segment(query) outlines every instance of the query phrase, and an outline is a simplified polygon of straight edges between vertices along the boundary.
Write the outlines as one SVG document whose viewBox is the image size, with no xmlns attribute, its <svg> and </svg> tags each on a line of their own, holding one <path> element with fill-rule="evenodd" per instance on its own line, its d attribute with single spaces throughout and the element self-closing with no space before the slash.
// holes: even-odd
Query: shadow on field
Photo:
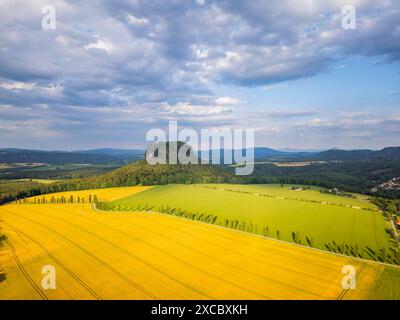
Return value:
<svg viewBox="0 0 400 320">
<path fill-rule="evenodd" d="M 0 283 L 6 280 L 6 274 L 1 272 L 0 273 Z"/>
<path fill-rule="evenodd" d="M 376 258 L 376 254 L 374 250 L 367 246 L 366 245 L 367 253 L 371 258 L 375 260 Z"/>
</svg>

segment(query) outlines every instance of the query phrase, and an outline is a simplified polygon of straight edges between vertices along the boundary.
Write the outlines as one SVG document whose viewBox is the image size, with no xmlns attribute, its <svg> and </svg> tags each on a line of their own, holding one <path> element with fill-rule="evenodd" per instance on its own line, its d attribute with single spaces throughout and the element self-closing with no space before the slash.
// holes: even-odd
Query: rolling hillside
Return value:
<svg viewBox="0 0 400 320">
<path fill-rule="evenodd" d="M 11 204 L 0 207 L 0 225 L 7 238 L 0 252 L 1 277 L 0 299 L 86 299 L 90 300 L 111 299 L 335 299 L 400 299 L 400 268 L 327 253 L 198 222 L 171 216 L 139 212 L 107 212 L 95 210 L 87 202 L 70 204 Z M 139 187 L 132 187 L 59 194 L 65 198 L 70 196 L 87 198 L 91 193 L 109 201 L 146 190 Z M 57 290 L 44 290 L 41 285 L 43 275 L 39 271 L 45 265 L 53 265 L 57 271 Z M 353 266 L 357 274 L 356 290 L 343 289 L 343 266 Z"/>
<path fill-rule="evenodd" d="M 138 194 L 106 204 L 104 208 L 110 210 L 121 210 L 125 211 L 146 209 L 152 211 L 161 212 L 208 221 L 214 224 L 283 240 L 334 252 L 341 252 L 345 250 L 347 254 L 375 260 L 381 260 L 381 252 L 384 247 L 387 255 L 388 262 L 395 262 L 395 258 L 391 252 L 393 242 L 388 235 L 386 230 L 389 226 L 375 206 L 366 200 L 320 193 L 317 188 L 306 190 L 291 190 L 291 186 L 269 185 L 236 185 L 217 184 L 203 185 L 179 185 L 157 186 Z"/>
</svg>

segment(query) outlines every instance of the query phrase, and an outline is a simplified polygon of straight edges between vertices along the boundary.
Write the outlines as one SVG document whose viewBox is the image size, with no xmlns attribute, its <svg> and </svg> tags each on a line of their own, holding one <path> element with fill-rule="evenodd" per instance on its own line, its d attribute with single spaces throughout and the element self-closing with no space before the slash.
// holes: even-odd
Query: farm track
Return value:
<svg viewBox="0 0 400 320">
<path fill-rule="evenodd" d="M 129 223 L 129 225 L 142 231 L 149 233 L 149 236 L 154 235 L 161 236 L 170 241 L 175 242 L 180 246 L 185 248 L 202 256 L 219 263 L 229 268 L 235 269 L 245 276 L 253 276 L 275 284 L 279 284 L 283 286 L 288 287 L 292 290 L 298 291 L 299 287 L 292 286 L 275 279 L 244 269 L 207 254 L 199 250 L 164 234 L 159 233 L 135 224 Z M 89 218 L 85 216 L 80 216 L 83 218 L 109 229 L 114 230 L 136 241 L 142 241 L 152 248 L 165 254 L 195 269 L 195 271 L 202 272 L 221 281 L 221 277 L 217 277 L 213 274 L 198 268 L 193 265 L 188 263 L 164 250 L 157 247 L 122 230 Z M 279 267 L 280 269 L 292 272 L 295 270 L 279 266 L 271 262 L 265 262 L 264 263 L 269 266 Z M 305 290 L 300 290 L 312 296 L 316 296 L 312 292 Z M 321 279 L 313 276 L 314 275 L 302 273 L 302 274 L 319 280 Z M 227 282 L 231 285 L 238 287 L 243 290 L 243 288 L 232 282 Z M 115 221 L 119 221 L 111 217 Z M 177 281 L 177 279 L 173 279 L 171 280 Z M 249 292 L 256 293 L 251 291 Z"/>
<path fill-rule="evenodd" d="M 306 244 L 306 237 L 313 238 L 313 247 L 326 250 L 326 245 L 334 242 L 339 245 L 346 244 L 352 247 L 360 246 L 372 248 L 376 252 L 385 246 L 388 250 L 393 246 L 385 230 L 385 223 L 381 213 L 375 210 L 373 205 L 355 198 L 347 198 L 321 193 L 315 190 L 305 190 L 298 192 L 283 188 L 271 186 L 239 186 L 245 190 L 262 191 L 284 196 L 285 197 L 265 197 L 253 192 L 230 192 L 193 186 L 181 185 L 170 185 L 166 186 L 159 186 L 138 194 L 109 202 L 104 203 L 105 210 L 123 211 L 135 208 L 154 208 L 144 211 L 164 211 L 168 208 L 175 211 L 176 215 L 196 215 L 196 221 L 200 214 L 216 217 L 216 223 L 222 225 L 226 223 L 230 226 L 237 222 L 242 226 L 253 228 L 250 232 L 262 235 L 262 227 L 268 227 L 271 237 L 276 237 L 278 230 L 280 234 L 279 238 L 284 241 L 292 242 L 292 232 L 299 232 L 302 244 Z M 347 206 L 329 206 L 329 202 L 342 201 Z M 364 206 L 369 210 L 357 210 L 356 208 Z M 190 195 L 190 201 L 185 201 L 187 195 Z M 295 200 L 289 201 L 290 194 Z M 230 188 L 227 184 L 220 188 Z M 376 237 L 371 233 L 376 231 Z M 306 198 L 315 200 L 307 201 Z"/>
<path fill-rule="evenodd" d="M 64 264 L 48 250 L 41 244 L 36 240 L 20 230 L 15 227 L 5 223 L 13 229 L 19 234 L 20 234 L 29 239 L 36 244 L 44 251 L 46 255 L 58 265 L 74 279 L 83 287 L 95 298 L 98 300 L 102 300 L 101 296 L 98 294 L 91 288 L 78 276 Z"/>
<path fill-rule="evenodd" d="M 367 259 L 359 258 L 354 257 L 334 252 L 327 251 L 322 249 L 314 248 L 310 248 L 304 245 L 299 245 L 288 241 L 267 237 L 257 234 L 248 233 L 244 231 L 228 228 L 219 225 L 211 224 L 204 222 L 197 221 L 186 218 L 178 217 L 180 216 L 169 215 L 162 213 L 153 211 L 155 212 L 150 212 L 150 214 L 155 214 L 169 217 L 176 220 L 178 222 L 185 223 L 181 220 L 188 220 L 193 222 L 188 229 L 191 228 L 198 228 L 200 229 L 203 225 L 206 229 L 207 224 L 215 228 L 220 229 L 225 229 L 230 230 L 236 233 L 243 234 L 266 239 L 282 243 L 288 243 L 294 246 L 297 246 L 304 249 L 309 249 L 320 252 L 325 252 L 325 253 L 351 259 L 356 259 L 359 261 L 368 261 L 368 262 L 397 267 L 396 265 L 389 264 Z M 234 243 L 236 236 L 228 236 L 224 235 L 224 239 L 229 237 Z M 285 253 L 281 250 L 275 251 L 280 255 Z M 209 231 L 218 236 L 222 236 L 217 232 Z M 297 253 L 298 259 L 301 259 L 301 254 Z M 132 214 L 138 213 L 133 210 Z M 102 211 L 105 212 L 111 212 L 109 211 Z M 113 212 L 114 214 L 118 212 Z M 252 259 L 257 259 L 256 257 Z M 305 259 L 301 261 L 306 261 Z M 145 213 L 148 214 L 148 212 Z M 218 245 L 218 243 L 215 244 Z"/>
<path fill-rule="evenodd" d="M 386 266 L 332 254 L 263 237 L 179 217 L 154 212 L 111 212 L 98 210 L 89 204 L 78 203 L 73 204 L 44 204 L 30 205 L 12 204 L 0 207 L 0 217 L 7 226 L 6 234 L 14 246 L 14 254 L 18 254 L 17 261 L 10 249 L 0 256 L 0 263 L 4 262 L 8 274 L 4 287 L 0 286 L 0 299 L 9 297 L 34 299 L 40 296 L 22 270 L 25 277 L 20 277 L 20 265 L 31 279 L 38 284 L 38 279 L 32 275 L 49 262 L 57 267 L 57 290 L 46 292 L 48 299 L 147 299 L 271 299 L 364 299 Z M 342 272 L 343 265 L 353 265 L 357 270 L 357 290 L 345 290 L 341 288 Z M 137 193 L 144 189 L 101 190 L 102 196 L 107 201 L 132 191 Z M 94 191 L 60 194 L 64 197 L 72 195 L 86 197 Z"/>
<path fill-rule="evenodd" d="M 140 291 L 152 299 L 158 299 L 156 296 L 147 291 L 142 288 L 136 283 L 108 264 L 104 261 L 73 241 L 65 237 L 58 232 L 49 228 L 43 224 L 15 213 L 12 213 L 15 215 L 39 226 L 42 228 L 47 230 L 55 234 L 83 252 L 95 260 L 115 275 L 126 282 L 128 284 L 139 291 Z"/>
<path fill-rule="evenodd" d="M 34 281 L 30 276 L 20 261 L 17 255 L 15 247 L 12 242 L 8 239 L 6 239 L 7 244 L 9 245 L 12 251 L 12 254 L 15 261 L 19 269 L 29 283 L 36 292 L 42 299 L 43 300 L 48 300 L 47 296 Z"/>
<path fill-rule="evenodd" d="M 338 202 L 331 202 L 317 201 L 301 198 L 295 198 L 284 196 L 278 196 L 269 194 L 265 194 L 254 192 L 243 192 L 236 190 L 227 189 L 221 190 L 209 187 L 200 186 L 195 186 L 195 187 L 208 189 L 211 190 L 216 190 L 226 192 L 231 192 L 250 195 L 262 197 L 266 197 L 281 200 L 297 201 L 313 203 L 336 206 L 345 207 L 349 207 L 346 204 Z M 370 210 L 370 209 L 362 207 L 359 208 L 362 210 Z M 374 210 L 372 211 L 376 211 L 378 210 Z"/>
<path fill-rule="evenodd" d="M 216 275 L 208 271 L 198 267 L 193 264 L 178 257 L 166 251 L 148 243 L 142 239 L 129 235 L 127 236 L 137 241 L 141 241 L 153 249 L 162 253 L 176 260 L 197 272 L 201 272 L 208 276 L 216 279 L 227 284 L 235 287 L 243 291 L 247 291 L 255 295 L 259 295 L 261 294 L 250 289 Z M 155 270 L 168 278 L 173 281 L 203 295 L 209 299 L 213 299 L 213 297 L 206 295 L 192 287 L 188 287 L 185 283 L 183 283 L 177 279 L 171 277 L 162 271 L 156 268 L 147 262 L 131 253 L 126 251 L 120 247 L 116 244 L 98 236 L 95 234 L 77 225 L 60 218 L 40 213 L 42 215 L 55 219 L 64 223 L 72 226 L 82 231 L 87 233 L 96 238 L 107 243 L 117 249 L 138 260 L 150 268 Z M 121 232 L 120 230 L 106 225 L 107 228 L 115 230 Z M 265 280 L 271 281 L 272 283 L 273 279 L 260 276 Z M 247 272 L 246 271 L 236 267 L 231 266 L 243 272 Z M 293 290 L 299 290 L 299 288 L 289 286 Z M 277 284 L 280 283 L 278 279 L 273 281 Z M 313 294 L 305 290 L 301 290 L 311 295 Z M 268 296 L 261 295 L 263 298 L 268 298 Z M 288 286 L 287 284 L 281 283 L 283 285 Z M 256 276 L 260 277 L 259 275 Z"/>
<path fill-rule="evenodd" d="M 196 227 L 200 228 L 204 226 L 210 233 L 214 233 L 219 236 L 221 236 L 216 232 L 211 231 L 212 229 L 208 229 L 208 226 L 204 223 L 193 221 L 188 227 L 188 229 Z M 155 214 L 164 216 L 176 222 L 181 224 L 185 224 L 185 220 L 189 219 L 182 219 L 175 216 L 171 216 L 159 213 L 150 213 L 149 215 Z M 285 255 L 283 250 L 275 250 L 277 257 L 284 255 L 289 258 L 293 256 Z M 113 213 L 111 214 L 106 211 L 103 211 L 103 215 L 109 215 L 109 218 L 115 220 L 112 216 L 118 214 L 118 213 Z M 194 234 L 189 231 L 185 231 L 181 229 L 175 229 L 178 231 L 181 233 L 185 233 L 192 236 Z M 233 237 L 225 236 L 221 239 L 232 238 L 232 245 L 235 245 L 234 241 L 239 239 Z M 340 255 L 341 257 L 354 263 L 353 258 Z M 321 280 L 320 278 L 315 277 L 311 274 L 306 274 L 309 278 L 313 278 Z M 286 268 L 281 265 L 280 268 L 287 271 L 293 271 Z M 255 255 L 251 256 L 248 257 L 252 259 L 257 259 Z M 126 212 L 119 212 L 122 216 L 126 215 Z M 324 269 L 325 268 L 329 269 L 329 265 L 324 265 Z M 168 230 L 174 229 L 174 228 L 169 225 Z M 260 261 L 268 264 L 268 262 L 264 260 L 258 260 Z M 302 261 L 310 263 L 310 260 L 302 260 Z M 218 228 L 218 226 L 212 225 L 210 227 Z M 134 227 L 140 228 L 136 223 Z M 326 253 L 326 256 L 329 257 L 330 253 Z M 208 239 L 202 239 L 205 241 L 211 241 Z M 309 249 L 304 247 L 301 249 L 305 248 L 305 251 Z M 297 273 L 302 274 L 302 272 L 297 271 Z M 149 213 L 141 213 L 146 215 Z M 160 220 L 157 224 L 161 224 Z M 263 254 L 266 252 L 262 250 Z M 215 242 L 213 245 L 217 245 Z M 316 250 L 320 252 L 322 250 Z M 245 255 L 242 252 L 241 255 Z M 355 260 L 359 262 L 361 260 Z M 139 212 L 135 214 L 140 214 Z M 226 229 L 225 227 L 221 229 Z M 366 267 L 364 265 L 362 268 Z M 221 245 L 221 249 L 223 248 Z"/>
<path fill-rule="evenodd" d="M 60 233 L 63 229 L 63 235 L 74 233 L 77 238 L 81 238 L 80 234 L 87 233 L 87 230 L 81 230 L 77 233 L 75 229 L 81 225 L 85 225 L 88 230 L 94 229 L 104 234 L 102 228 L 95 227 L 97 224 L 114 231 L 111 236 L 118 238 L 117 232 L 123 236 L 128 240 L 132 240 L 143 243 L 148 238 L 152 238 L 157 236 L 161 238 L 162 234 L 159 232 L 151 232 L 146 228 L 131 229 L 132 224 L 127 224 L 126 228 L 132 230 L 132 235 L 122 230 L 125 222 L 121 220 L 119 224 L 111 223 L 111 220 L 106 220 L 101 223 L 96 222 L 94 218 L 102 219 L 103 215 L 97 213 L 88 206 L 62 206 L 44 205 L 42 206 L 25 206 L 28 210 L 25 215 L 28 217 L 22 217 L 19 213 L 21 207 L 17 206 L 11 211 L 6 207 L 1 208 L 17 220 L 19 225 L 28 227 L 30 233 L 37 233 L 45 235 L 47 239 L 58 230 L 57 238 L 60 238 Z M 261 272 L 262 269 L 256 269 L 256 273 L 250 269 L 248 273 L 246 268 L 242 268 L 240 262 L 234 269 L 230 263 L 221 264 L 221 259 L 213 259 L 213 255 L 204 255 L 197 249 L 198 253 L 195 261 L 204 260 L 208 266 L 210 264 L 205 261 L 211 261 L 218 262 L 219 266 L 216 270 L 213 265 L 205 275 L 208 280 L 218 286 L 217 284 L 222 274 L 227 274 L 229 281 L 224 283 L 230 284 L 232 292 L 241 292 L 241 294 L 248 292 L 247 296 L 253 298 L 258 297 L 264 299 L 275 299 L 274 297 L 289 298 L 293 296 L 297 296 L 309 299 L 320 299 L 322 294 L 308 289 L 313 287 L 298 285 L 280 277 L 283 274 L 292 274 L 293 280 L 299 276 L 308 279 L 309 286 L 312 282 L 318 287 L 318 279 L 311 277 L 306 273 L 286 269 L 283 264 L 284 269 L 278 264 L 274 265 L 263 262 L 262 265 L 269 271 Z M 165 239 L 171 247 L 178 248 L 183 248 L 191 252 L 191 246 L 180 246 L 180 242 L 168 237 L 171 241 Z M 324 279 L 324 286 L 335 286 L 328 278 Z M 232 255 L 238 261 L 246 261 L 239 258 L 240 254 L 232 251 Z M 190 288 L 190 292 L 204 292 L 195 286 Z M 142 214 L 142 216 L 151 220 L 155 219 L 154 215 Z M 159 256 L 162 260 L 161 252 L 156 247 L 148 248 L 157 255 L 154 250 L 156 250 L 160 252 Z M 108 243 L 109 246 L 113 246 L 115 250 L 121 251 L 121 248 L 115 248 L 115 241 Z M 70 219 L 80 225 L 71 226 L 70 222 L 60 220 L 68 220 Z M 204 273 L 198 270 L 194 270 L 189 273 L 196 275 Z M 49 226 L 53 227 L 57 226 L 56 230 L 43 227 L 44 222 Z M 258 281 L 257 291 L 253 291 L 252 283 L 256 284 Z M 188 270 L 189 265 L 180 267 L 184 270 Z M 208 295 L 216 300 L 219 295 Z M 49 215 L 45 208 L 50 208 L 52 213 Z M 263 286 L 266 290 L 264 295 L 260 290 Z M 142 234 L 140 238 L 132 236 L 136 234 Z M 217 277 L 211 276 L 215 271 L 218 275 Z M 29 219 L 33 217 L 40 221 L 36 221 Z M 185 259 L 193 264 L 191 259 Z M 94 237 L 95 242 L 100 239 Z M 112 228 L 108 227 L 108 221 Z M 246 270 L 241 272 L 237 269 Z M 169 222 L 169 217 L 165 217 Z M 93 239 L 93 234 L 89 236 Z M 286 281 L 281 283 L 281 279 Z M 47 213 L 41 213 L 42 210 Z M 300 270 L 306 270 L 304 267 Z M 221 251 L 216 248 L 217 252 Z M 140 222 L 137 226 L 141 226 Z M 259 242 L 259 238 L 255 241 Z M 62 237 L 65 241 L 65 236 Z M 174 250 L 169 252 L 175 252 Z"/>
<path fill-rule="evenodd" d="M 139 257 L 125 250 L 116 244 L 109 241 L 85 229 L 84 229 L 77 225 L 60 218 L 38 212 L 41 215 L 49 217 L 60 221 L 64 223 L 72 226 L 104 242 L 113 247 L 144 264 L 151 269 L 159 273 L 163 276 L 171 280 L 172 281 L 177 283 L 188 289 L 198 293 L 208 299 L 213 299 L 213 297 L 199 291 L 195 288 L 191 287 L 175 278 L 172 277 Z M 200 269 L 192 265 L 187 264 L 185 261 L 174 256 L 169 253 L 154 246 L 152 248 L 158 250 L 167 255 L 195 269 L 195 271 L 202 272 Z M 135 238 L 131 236 L 130 237 L 138 241 L 145 243 L 143 239 Z M 110 226 L 106 226 L 107 228 L 112 229 Z"/>
<path fill-rule="evenodd" d="M 338 297 L 337 300 L 342 300 L 346 294 L 347 293 L 348 293 L 353 282 L 349 284 L 349 288 L 347 289 L 343 289 L 343 290 Z M 367 264 L 364 263 L 361 267 L 359 271 L 357 273 L 354 280 L 352 281 L 356 281 L 359 277 L 360 275 L 367 265 Z"/>
<path fill-rule="evenodd" d="M 239 246 L 243 245 L 241 243 L 237 243 L 237 239 L 236 235 L 230 235 L 226 234 L 222 235 L 218 231 L 218 229 L 226 229 L 228 228 L 221 227 L 217 225 L 203 223 L 179 217 L 166 215 L 161 213 L 152 213 L 155 214 L 165 216 L 171 219 L 174 219 L 174 222 L 181 225 L 188 225 L 185 221 L 190 220 L 192 223 L 186 227 L 186 231 L 179 228 L 174 228 L 176 230 L 180 232 L 188 235 L 192 237 L 206 241 L 210 241 L 209 239 L 201 236 L 196 235 L 192 232 L 188 231 L 188 229 L 197 230 L 203 230 L 207 229 L 208 232 L 211 233 L 222 240 L 229 239 L 232 243 L 232 245 Z M 297 261 L 303 262 L 309 265 L 310 261 L 301 257 L 301 253 L 288 254 L 281 250 L 270 245 L 268 248 L 269 253 L 271 252 L 276 253 L 277 256 L 284 256 L 288 258 L 293 258 L 294 255 Z M 264 263 L 269 263 L 269 260 L 261 259 L 257 256 L 245 254 L 247 253 L 241 251 L 240 255 L 248 258 L 254 260 Z M 320 263 L 316 261 L 312 264 L 324 268 L 329 268 L 329 264 L 324 263 Z M 258 248 L 248 248 L 251 250 L 255 250 L 259 254 L 265 254 L 265 250 Z M 224 248 L 219 242 L 215 241 L 212 244 L 224 250 Z M 227 229 L 234 232 L 239 232 L 242 234 L 248 234 L 233 229 Z M 252 239 L 247 237 L 242 240 L 250 242 L 249 240 Z M 168 226 L 162 221 L 158 222 L 164 226 Z M 208 226 L 214 227 L 210 230 Z M 167 227 L 173 229 L 173 227 L 169 226 Z M 251 233 L 247 235 L 253 236 Z M 217 228 L 214 230 L 212 229 Z"/>
<path fill-rule="evenodd" d="M 245 270 L 234 265 L 230 264 L 215 257 L 207 254 L 195 248 L 189 246 L 182 242 L 175 239 L 162 234 L 156 232 L 148 228 L 134 224 L 128 221 L 128 224 L 137 229 L 146 231 L 150 234 L 154 234 L 160 236 L 162 236 L 171 241 L 175 242 L 181 246 L 186 248 L 203 256 L 216 261 L 229 267 L 233 268 L 242 272 L 249 273 L 266 280 L 272 280 L 277 283 L 277 279 L 272 279 L 250 271 L 249 270 Z M 272 266 L 288 272 L 292 272 L 296 271 L 292 268 L 285 267 L 284 265 L 279 265 L 269 260 L 262 259 L 258 259 L 253 256 L 252 257 L 243 252 L 238 255 L 247 257 L 265 264 L 268 266 Z M 300 272 L 297 269 L 296 272 L 303 275 L 308 277 L 313 278 L 318 281 L 321 279 L 310 273 Z M 172 229 L 181 233 L 187 234 L 189 236 L 194 237 L 192 233 L 182 230 L 169 226 L 170 231 Z M 224 247 L 220 246 L 216 242 L 212 242 L 213 245 L 222 249 L 226 249 Z M 115 221 L 119 220 L 112 217 L 108 217 Z M 207 240 L 203 238 L 197 237 L 199 239 L 205 241 Z M 294 287 L 292 288 L 299 289 Z M 307 290 L 304 291 L 307 292 Z"/>
</svg>

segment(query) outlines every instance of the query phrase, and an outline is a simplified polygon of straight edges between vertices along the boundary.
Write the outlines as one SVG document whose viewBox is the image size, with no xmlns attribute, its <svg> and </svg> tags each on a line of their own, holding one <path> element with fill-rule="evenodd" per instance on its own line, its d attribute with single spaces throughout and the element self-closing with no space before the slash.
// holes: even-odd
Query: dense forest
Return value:
<svg viewBox="0 0 400 320">
<path fill-rule="evenodd" d="M 0 204 L 12 201 L 16 199 L 37 195 L 47 191 L 43 188 L 45 185 L 36 182 L 28 181 L 20 181 L 0 180 Z"/>
<path fill-rule="evenodd" d="M 54 165 L 45 164 L 41 165 L 33 165 L 31 166 L 27 165 L 16 164 L 12 165 L 0 167 L 0 180 L 33 179 L 42 179 L 63 180 L 89 177 L 99 175 L 113 170 L 122 166 L 122 164 L 76 164 Z"/>
<path fill-rule="evenodd" d="M 101 171 L 89 173 L 72 169 L 65 176 L 65 180 L 46 185 L 30 181 L 22 181 L 0 180 L 0 204 L 24 197 L 61 191 L 136 185 L 151 185 L 177 183 L 189 184 L 194 183 L 237 183 L 250 184 L 275 183 L 316 185 L 328 188 L 337 188 L 343 191 L 360 193 L 392 199 L 400 198 L 400 188 L 387 189 L 383 188 L 372 191 L 373 188 L 396 177 L 400 177 L 400 159 L 395 157 L 390 159 L 382 160 L 380 156 L 390 154 L 396 156 L 399 148 L 387 148 L 377 152 L 365 151 L 349 152 L 352 154 L 366 156 L 367 154 L 374 159 L 313 162 L 303 166 L 281 166 L 267 162 L 256 163 L 254 173 L 249 176 L 234 176 L 234 166 L 164 164 L 150 165 L 144 159 L 108 172 Z M 54 178 L 56 170 L 52 169 L 35 171 L 36 176 L 28 174 L 26 178 Z M 9 174 L 7 179 L 12 179 L 13 175 Z M 107 171 L 114 168 L 110 167 L 103 170 Z M 344 155 L 341 150 L 338 155 Z M 344 154 L 348 157 L 347 150 Z"/>
<path fill-rule="evenodd" d="M 246 179 L 248 183 L 262 183 L 266 182 L 289 183 L 315 185 L 331 188 L 335 187 L 345 191 L 376 195 L 389 198 L 395 198 L 400 196 L 400 189 L 386 190 L 379 190 L 374 193 L 371 191 L 374 187 L 395 177 L 400 177 L 400 160 L 363 160 L 333 161 L 322 163 L 313 163 L 309 165 L 296 167 L 286 166 L 277 166 L 273 164 L 257 164 L 252 176 Z"/>
<path fill-rule="evenodd" d="M 122 186 L 145 185 L 150 185 L 176 183 L 182 183 L 186 184 L 195 183 L 229 183 L 231 182 L 240 183 L 240 180 L 232 174 L 224 170 L 222 167 L 209 165 L 184 165 L 180 164 L 172 165 L 149 165 L 145 160 L 141 160 L 134 163 L 104 174 L 87 178 L 66 180 L 49 184 L 41 184 L 36 182 L 26 181 L 10 181 L 4 180 L 0 181 L 0 204 L 25 197 L 42 194 L 63 191 Z"/>
</svg>

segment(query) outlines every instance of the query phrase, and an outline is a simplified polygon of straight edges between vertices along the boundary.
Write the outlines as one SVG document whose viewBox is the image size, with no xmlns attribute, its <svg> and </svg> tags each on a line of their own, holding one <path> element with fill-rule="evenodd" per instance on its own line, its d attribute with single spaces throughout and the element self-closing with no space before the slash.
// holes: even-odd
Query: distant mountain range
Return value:
<svg viewBox="0 0 400 320">
<path fill-rule="evenodd" d="M 0 163 L 36 163 L 59 164 L 70 164 L 74 163 L 83 164 L 89 164 L 128 163 L 143 159 L 145 154 L 145 150 L 135 149 L 131 150 L 125 149 L 104 148 L 100 149 L 69 151 L 50 151 L 8 148 L 0 149 Z M 366 160 L 400 159 L 400 147 L 388 147 L 377 151 L 364 149 L 347 151 L 348 150 L 333 149 L 325 151 L 308 150 L 279 150 L 262 147 L 254 148 L 255 161 L 267 161 L 271 160 L 280 161 L 325 161 Z M 219 152 L 222 160 L 225 150 L 221 149 Z M 212 154 L 210 150 L 210 159 Z"/>
<path fill-rule="evenodd" d="M 105 148 L 102 148 L 98 149 L 84 150 L 76 151 L 73 152 L 80 153 L 94 155 L 103 155 L 110 156 L 116 159 L 128 162 L 131 162 L 136 160 L 143 159 L 143 158 L 145 154 L 145 150 L 135 149 L 125 149 Z"/>
<path fill-rule="evenodd" d="M 306 150 L 277 150 L 269 148 L 259 147 L 261 148 L 254 148 L 254 157 L 255 161 L 334 161 L 357 160 L 367 160 L 400 159 L 400 147 L 388 147 L 378 151 L 362 149 L 364 150 L 347 150 L 333 149 L 324 151 Z M 223 158 L 224 150 L 220 150 L 220 157 Z M 247 150 L 252 151 L 252 148 Z M 212 157 L 210 153 L 210 158 Z"/>
<path fill-rule="evenodd" d="M 366 149 L 362 150 L 354 150 L 350 151 L 342 150 L 335 149 L 321 152 L 313 155 L 312 159 L 313 158 L 321 160 L 373 160 L 396 159 L 400 159 L 400 147 L 388 147 L 381 150 L 375 151 Z"/>
<path fill-rule="evenodd" d="M 6 148 L 4 149 L 0 149 L 0 163 L 42 163 L 58 165 L 59 164 L 98 164 L 121 163 L 126 163 L 135 161 L 144 158 L 144 151 L 136 150 L 106 149 L 85 150 L 79 151 L 54 151 L 32 150 L 26 149 Z"/>
</svg>

